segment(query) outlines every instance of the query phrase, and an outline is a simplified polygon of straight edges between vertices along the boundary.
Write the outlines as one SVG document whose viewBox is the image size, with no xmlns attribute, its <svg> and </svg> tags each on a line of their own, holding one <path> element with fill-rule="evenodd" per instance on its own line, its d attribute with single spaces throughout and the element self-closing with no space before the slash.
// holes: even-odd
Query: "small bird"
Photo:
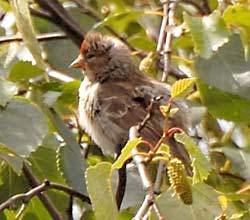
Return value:
<svg viewBox="0 0 250 220">
<path fill-rule="evenodd" d="M 80 125 L 90 136 L 93 140 L 102 150 L 106 154 L 110 154 L 119 153 L 122 148 L 128 140 L 128 134 L 130 127 L 142 122 L 148 112 L 148 107 L 151 101 L 155 97 L 164 97 L 153 107 L 153 113 L 150 119 L 140 131 L 141 137 L 154 145 L 162 137 L 164 118 L 159 109 L 160 105 L 166 104 L 170 96 L 170 88 L 167 84 L 159 82 L 145 75 L 140 71 L 138 66 L 132 61 L 129 49 L 119 40 L 110 36 L 104 36 L 99 33 L 90 32 L 86 36 L 80 47 L 80 54 L 71 64 L 72 67 L 79 68 L 84 71 L 85 77 L 79 89 L 79 121 Z M 169 141 L 171 152 L 186 163 L 189 159 L 187 152 L 182 145 L 175 143 L 174 138 Z M 168 127 L 179 127 L 185 130 L 185 120 L 182 113 L 180 104 L 176 103 L 174 105 L 179 107 L 179 111 L 174 118 L 169 119 Z"/>
</svg>

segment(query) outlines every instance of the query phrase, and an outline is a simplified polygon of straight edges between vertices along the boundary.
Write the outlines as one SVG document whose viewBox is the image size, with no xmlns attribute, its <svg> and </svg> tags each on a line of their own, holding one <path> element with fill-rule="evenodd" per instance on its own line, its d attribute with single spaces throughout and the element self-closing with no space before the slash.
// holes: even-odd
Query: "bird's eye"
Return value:
<svg viewBox="0 0 250 220">
<path fill-rule="evenodd" d="M 88 60 L 96 56 L 93 54 L 86 54 L 86 59 L 88 59 Z"/>
</svg>

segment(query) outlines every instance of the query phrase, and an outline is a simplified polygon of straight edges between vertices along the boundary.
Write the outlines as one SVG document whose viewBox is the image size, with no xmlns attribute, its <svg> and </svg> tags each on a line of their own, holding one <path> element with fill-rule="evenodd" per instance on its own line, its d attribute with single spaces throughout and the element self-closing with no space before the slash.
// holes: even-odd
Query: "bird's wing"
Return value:
<svg viewBox="0 0 250 220">
<path fill-rule="evenodd" d="M 136 82 L 133 83 L 129 82 L 127 83 L 123 82 L 121 83 L 112 83 L 112 85 L 106 84 L 102 86 L 98 94 L 99 106 L 100 109 L 95 118 L 98 122 L 99 126 L 101 126 L 104 134 L 109 138 L 118 146 L 125 143 L 128 138 L 128 134 L 130 127 L 142 122 L 148 112 L 147 108 L 152 98 L 158 96 L 162 96 L 161 102 L 154 105 L 153 114 L 140 132 L 140 135 L 146 140 L 155 145 L 162 136 L 164 119 L 159 110 L 159 106 L 165 103 L 169 98 L 169 90 L 162 84 L 156 86 L 151 83 L 146 83 L 143 85 L 136 85 Z M 187 168 L 187 170 L 190 170 L 190 161 L 187 153 L 183 146 L 175 142 L 173 138 L 169 140 L 170 149 L 173 155 L 178 157 L 183 161 Z M 174 120 L 170 122 L 170 127 L 179 125 L 178 120 Z"/>
<path fill-rule="evenodd" d="M 133 83 L 129 82 L 122 82 L 122 84 L 118 83 L 107 84 L 103 84 L 98 94 L 99 105 L 100 111 L 96 118 L 98 122 L 102 127 L 104 132 L 106 132 L 109 137 L 113 137 L 113 141 L 119 142 L 127 140 L 129 128 L 143 121 L 148 112 L 147 108 L 152 98 L 156 96 L 164 96 L 165 98 L 169 95 L 167 93 L 163 94 L 168 90 L 157 91 L 152 87 L 153 85 L 149 83 L 148 85 L 136 85 L 136 82 Z M 158 141 L 162 134 L 162 130 L 163 118 L 159 110 L 159 104 L 154 106 L 154 113 L 150 120 L 146 124 L 140 133 L 143 138 L 154 143 Z M 109 134 L 112 132 L 114 134 Z"/>
</svg>

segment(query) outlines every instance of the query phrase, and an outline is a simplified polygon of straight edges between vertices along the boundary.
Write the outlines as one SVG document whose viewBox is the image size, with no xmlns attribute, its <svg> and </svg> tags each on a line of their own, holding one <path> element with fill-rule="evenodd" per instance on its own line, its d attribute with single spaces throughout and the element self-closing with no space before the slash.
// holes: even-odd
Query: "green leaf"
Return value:
<svg viewBox="0 0 250 220">
<path fill-rule="evenodd" d="M 15 84 L 11 82 L 5 80 L 1 78 L 0 79 L 0 108 L 1 106 L 3 107 L 7 104 L 17 92 L 17 88 Z"/>
<path fill-rule="evenodd" d="M 227 147 L 220 148 L 220 151 L 223 152 L 232 163 L 232 167 L 230 171 L 231 172 L 241 176 L 242 177 L 246 179 L 250 179 L 250 152 L 245 150 L 237 149 L 229 146 Z"/>
<path fill-rule="evenodd" d="M 156 49 L 156 45 L 155 42 L 149 39 L 148 39 L 146 35 L 144 36 L 136 35 L 132 35 L 132 36 L 128 38 L 128 42 L 134 47 L 145 51 L 151 51 Z"/>
<path fill-rule="evenodd" d="M 207 159 L 200 150 L 199 148 L 192 139 L 191 137 L 184 133 L 176 133 L 174 136 L 175 140 L 183 144 L 187 150 L 190 155 L 192 159 L 192 164 L 194 176 L 193 174 L 193 184 L 195 184 L 203 181 L 207 179 L 208 176 L 211 169 L 211 166 L 208 160 Z"/>
<path fill-rule="evenodd" d="M 28 191 L 29 188 L 26 181 L 23 176 L 18 176 L 17 173 L 12 170 L 10 166 L 4 166 L 4 167 L 1 171 L 0 175 L 3 183 L 1 184 L 0 191 L 0 203 L 4 202 L 5 201 L 10 197 L 16 194 L 22 193 Z"/>
<path fill-rule="evenodd" d="M 84 175 L 84 170 L 82 164 L 84 159 L 77 149 L 75 150 L 71 147 L 67 145 L 63 146 L 61 146 L 58 151 L 57 160 L 58 167 L 65 179 L 69 186 L 81 192 L 86 192 L 86 189 Z"/>
<path fill-rule="evenodd" d="M 0 159 L 4 160 L 7 164 L 11 166 L 14 171 L 19 175 L 21 172 L 23 163 L 23 159 L 19 157 L 12 151 L 5 146 L 0 144 Z"/>
<path fill-rule="evenodd" d="M 209 58 L 213 53 L 213 51 L 215 51 L 225 43 L 228 42 L 229 33 L 219 11 L 214 11 L 213 13 L 207 16 L 199 17 L 194 17 L 189 15 L 185 13 L 184 15 L 184 19 L 188 26 L 191 32 L 192 37 L 194 41 L 195 47 L 196 52 L 205 58 Z"/>
<path fill-rule="evenodd" d="M 247 5 L 236 4 L 234 5 L 228 6 L 224 12 L 223 17 L 225 21 L 227 24 L 228 25 L 240 31 L 242 40 L 245 44 L 244 47 L 246 56 L 250 55 L 249 54 L 250 40 L 250 23 L 248 22 L 250 18 L 250 10 L 248 6 L 249 5 L 249 1 L 247 4 Z"/>
<path fill-rule="evenodd" d="M 78 92 L 80 85 L 81 82 L 78 80 L 76 80 L 71 82 L 65 83 L 61 86 L 62 91 L 62 95 L 59 97 L 58 101 L 62 102 L 63 104 L 67 104 L 76 105 L 78 102 Z"/>
<path fill-rule="evenodd" d="M 95 25 L 94 27 L 95 29 L 101 27 L 106 26 L 110 26 L 114 28 L 117 32 L 124 32 L 130 22 L 133 22 L 140 17 L 144 15 L 144 12 L 142 11 L 131 10 L 129 11 L 118 13 L 113 14 L 107 17 L 100 22 Z"/>
<path fill-rule="evenodd" d="M 64 140 L 66 144 L 66 146 L 59 148 L 57 162 L 59 168 L 66 180 L 66 181 L 71 187 L 76 189 L 82 192 L 86 192 L 86 188 L 85 184 L 84 173 L 86 166 L 84 162 L 84 158 L 82 156 L 79 144 L 76 142 L 75 138 L 72 133 L 66 126 L 64 122 L 59 116 L 52 108 L 49 115 L 51 121 L 57 129 L 59 134 L 61 135 Z M 71 171 L 73 170 L 74 172 Z"/>
<path fill-rule="evenodd" d="M 9 80 L 17 82 L 23 82 L 27 81 L 32 78 L 36 77 L 43 74 L 43 70 L 34 65 L 33 66 L 31 62 L 20 61 L 12 66 L 11 70 L 8 77 L 9 79 Z"/>
<path fill-rule="evenodd" d="M 181 79 L 175 82 L 172 87 L 171 90 L 171 97 L 185 97 L 190 90 L 193 86 L 196 81 L 196 78 L 188 78 L 186 79 Z"/>
<path fill-rule="evenodd" d="M 46 119 L 41 111 L 34 105 L 26 100 L 13 100 L 3 109 L 0 110 L 0 143 L 5 145 L 16 153 L 20 156 L 28 156 L 31 152 L 36 150 L 39 144 L 41 144 L 43 139 L 48 132 L 48 128 L 47 124 Z"/>
<path fill-rule="evenodd" d="M 46 69 L 46 65 L 41 55 L 41 50 L 38 41 L 37 41 L 35 32 L 33 27 L 31 18 L 29 10 L 29 1 L 27 0 L 10 0 L 11 5 L 15 16 L 16 18 L 16 23 L 19 31 L 21 32 L 23 40 L 29 50 L 34 58 L 38 67 L 44 70 Z"/>
<path fill-rule="evenodd" d="M 56 151 L 42 146 L 40 146 L 35 152 L 31 153 L 31 154 L 28 160 L 29 160 L 32 170 L 37 177 L 41 180 L 48 179 L 48 180 L 64 184 L 65 182 L 62 176 L 58 170 L 55 162 L 56 160 Z"/>
<path fill-rule="evenodd" d="M 213 219 L 221 213 L 221 208 L 219 204 L 217 199 L 218 195 L 215 190 L 211 187 L 203 183 L 200 183 L 192 186 L 193 198 L 193 204 L 190 206 L 183 204 L 182 201 L 177 198 L 177 196 L 172 196 L 173 192 L 172 188 L 165 192 L 160 195 L 157 199 L 157 203 L 162 214 L 165 219 L 184 220 L 182 219 L 189 220 L 193 220 L 204 219 L 208 220 Z M 153 217 L 154 220 L 159 218 Z"/>
<path fill-rule="evenodd" d="M 42 203 L 39 198 L 35 197 L 33 197 L 29 202 L 27 205 L 27 207 L 25 209 L 24 214 L 22 219 L 24 220 L 28 219 L 27 220 L 31 219 L 35 220 L 44 219 L 51 219 L 51 215 L 49 214 L 47 210 Z M 59 202 L 62 203 L 62 201 Z"/>
<path fill-rule="evenodd" d="M 196 61 L 196 67 L 198 76 L 207 84 L 223 91 L 237 95 L 245 98 L 250 99 L 250 63 L 250 59 L 246 60 L 244 54 L 244 52 L 240 38 L 238 35 L 233 35 L 228 43 L 221 47 L 217 53 L 209 59 L 198 58 Z"/>
<path fill-rule="evenodd" d="M 111 181 L 111 174 L 112 166 L 110 163 L 106 162 L 102 162 L 93 167 L 89 167 L 86 172 L 87 187 L 89 195 L 91 199 L 92 205 L 95 212 L 96 219 L 99 220 L 118 220 L 118 211 L 115 200 L 112 190 Z"/>
<path fill-rule="evenodd" d="M 223 91 L 208 85 L 201 80 L 197 80 L 197 84 L 201 97 L 203 104 L 208 108 L 208 112 L 214 116 L 220 118 L 231 121 L 249 123 L 250 121 L 250 101 L 239 96 L 227 92 L 223 92 Z"/>
<path fill-rule="evenodd" d="M 131 157 L 131 153 L 132 149 L 136 147 L 137 145 L 141 143 L 141 139 L 140 138 L 136 138 L 132 140 L 129 140 L 125 146 L 122 150 L 120 155 L 113 165 L 112 164 L 112 169 L 120 169 L 127 160 Z"/>
</svg>

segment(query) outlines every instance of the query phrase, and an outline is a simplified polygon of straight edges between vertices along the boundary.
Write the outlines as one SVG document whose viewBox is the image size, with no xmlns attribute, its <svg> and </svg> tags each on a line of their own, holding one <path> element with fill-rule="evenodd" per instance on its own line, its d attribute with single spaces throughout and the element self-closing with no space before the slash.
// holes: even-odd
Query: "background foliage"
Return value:
<svg viewBox="0 0 250 220">
<path fill-rule="evenodd" d="M 45 180 L 73 189 L 74 193 L 63 190 L 47 189 L 45 194 L 11 203 L 11 206 L 0 211 L 0 219 L 128 219 L 132 218 L 143 201 L 144 193 L 136 168 L 131 167 L 128 176 L 128 185 L 121 211 L 117 209 L 113 193 L 115 189 L 116 169 L 129 157 L 131 149 L 135 146 L 138 140 L 129 144 L 118 162 L 112 165 L 114 159 L 104 155 L 78 127 L 77 118 L 77 96 L 80 83 L 83 76 L 80 71 L 68 69 L 68 65 L 77 55 L 79 46 L 86 32 L 93 29 L 106 34 L 110 34 L 120 38 L 130 47 L 134 59 L 146 73 L 157 79 L 161 79 L 162 69 L 158 66 L 154 66 L 154 58 L 141 61 L 143 57 L 156 50 L 162 15 L 162 2 L 152 0 L 112 0 L 108 1 L 92 0 L 32 0 L 0 0 L 0 170 L 0 204 L 4 203 L 11 196 L 28 191 Z M 177 71 L 169 71 L 168 84 L 173 84 L 172 96 L 185 98 L 192 101 L 189 108 L 195 110 L 189 115 L 190 119 L 195 118 L 200 114 L 202 118 L 197 130 L 196 136 L 201 137 L 197 144 L 188 135 L 176 135 L 176 140 L 184 144 L 191 156 L 194 173 L 192 180 L 193 204 L 185 205 L 174 193 L 165 174 L 161 193 L 156 199 L 163 218 L 174 219 L 215 219 L 250 219 L 249 211 L 250 147 L 250 66 L 249 52 L 250 36 L 250 2 L 246 0 L 197 0 L 187 1 L 179 1 L 176 11 L 176 29 L 169 27 L 173 34 L 171 68 Z M 92 206 L 83 198 L 86 194 L 91 198 Z M 157 215 L 152 212 L 148 218 L 157 219 Z M 206 106 L 207 112 L 202 114 L 200 108 Z M 86 146 L 89 146 L 88 156 L 84 157 Z M 191 80 L 177 81 L 187 77 Z"/>
</svg>

